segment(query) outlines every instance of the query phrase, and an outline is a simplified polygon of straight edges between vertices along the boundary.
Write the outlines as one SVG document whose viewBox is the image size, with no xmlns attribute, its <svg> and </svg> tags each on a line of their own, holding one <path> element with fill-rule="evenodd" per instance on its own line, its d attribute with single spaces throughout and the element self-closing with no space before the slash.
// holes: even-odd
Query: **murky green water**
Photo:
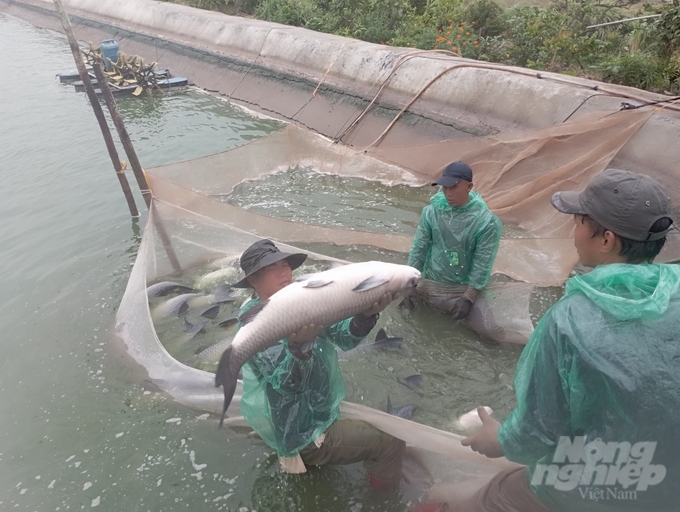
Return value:
<svg viewBox="0 0 680 512">
<path fill-rule="evenodd" d="M 3 356 L 0 362 L 0 510 L 57 511 L 84 509 L 146 511 L 194 510 L 403 511 L 406 498 L 372 492 L 360 467 L 322 469 L 302 478 L 281 474 L 270 449 L 260 442 L 234 430 L 220 430 L 199 411 L 188 410 L 165 398 L 144 381 L 144 374 L 112 335 L 114 317 L 135 258 L 145 217 L 131 221 L 87 98 L 53 79 L 57 72 L 74 67 L 65 38 L 0 14 L 0 172 L 3 180 L 0 189 L 0 315 Z M 451 404 L 450 419 L 484 401 L 504 416 L 512 405 L 511 380 L 520 348 L 487 346 L 437 313 L 421 309 L 410 313 L 391 313 L 382 320 L 388 330 L 409 340 L 405 354 L 377 353 L 345 360 L 349 399 L 383 408 L 388 390 L 395 405 L 416 400 L 423 407 L 419 421 L 442 425 L 442 416 L 427 415 L 443 403 Z M 246 208 L 294 220 L 365 228 L 374 221 L 380 231 L 412 232 L 429 191 L 402 188 L 390 190 L 336 177 L 309 176 L 309 170 L 289 170 L 256 189 L 252 182 L 241 185 L 232 201 Z M 241 145 L 278 127 L 276 122 L 251 117 L 219 100 L 194 90 L 153 98 L 120 99 L 119 107 L 143 164 L 148 167 L 202 156 Z M 306 248 L 350 259 L 379 258 L 394 261 L 404 256 L 334 248 L 331 244 Z M 420 395 L 396 383 L 396 377 L 418 372 L 426 376 Z M 311 178 L 320 187 L 299 201 Z M 285 203 L 295 198 L 295 209 Z"/>
</svg>

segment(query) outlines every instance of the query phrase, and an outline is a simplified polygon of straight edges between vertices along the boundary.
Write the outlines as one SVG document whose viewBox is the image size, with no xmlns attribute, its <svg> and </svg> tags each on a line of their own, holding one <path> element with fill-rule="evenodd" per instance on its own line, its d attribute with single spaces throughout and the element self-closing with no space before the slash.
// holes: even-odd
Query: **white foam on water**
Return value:
<svg viewBox="0 0 680 512">
<path fill-rule="evenodd" d="M 207 467 L 207 464 L 197 464 L 195 458 L 195 452 L 192 450 L 189 455 L 190 456 L 190 460 L 194 469 L 198 471 L 202 470 Z"/>
<path fill-rule="evenodd" d="M 176 418 L 171 418 L 167 420 L 166 419 L 166 423 L 179 423 L 181 422 L 181 418 L 174 417 Z"/>
<path fill-rule="evenodd" d="M 83 491 L 84 491 L 90 488 L 91 486 L 92 488 L 92 483 L 90 482 L 86 482 L 83 487 Z"/>
<path fill-rule="evenodd" d="M 91 505 L 91 507 L 95 507 L 99 506 L 101 499 L 100 495 L 99 497 L 98 495 L 96 498 L 92 500 Z"/>
<path fill-rule="evenodd" d="M 54 488 L 54 484 L 56 483 L 56 480 L 52 480 L 48 486 L 48 489 L 50 489 Z"/>
<path fill-rule="evenodd" d="M 118 432 L 120 433 L 115 434 L 115 438 L 119 438 L 123 436 L 124 434 L 124 432 Z"/>
</svg>

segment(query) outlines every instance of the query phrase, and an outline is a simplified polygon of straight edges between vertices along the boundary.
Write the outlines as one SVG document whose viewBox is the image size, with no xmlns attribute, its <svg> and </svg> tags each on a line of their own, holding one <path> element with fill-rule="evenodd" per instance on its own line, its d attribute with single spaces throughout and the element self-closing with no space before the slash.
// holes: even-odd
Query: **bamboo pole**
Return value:
<svg viewBox="0 0 680 512">
<path fill-rule="evenodd" d="M 133 145 L 121 116 L 120 117 L 115 100 L 111 92 L 106 78 L 98 62 L 94 62 L 92 66 L 99 85 L 99 87 L 117 131 L 146 203 L 147 207 L 151 210 L 152 204 L 152 196 L 149 186 Z M 152 217 L 154 224 L 171 264 L 176 271 L 181 271 L 181 266 L 172 246 L 168 235 L 161 220 L 156 212 Z"/>
<path fill-rule="evenodd" d="M 121 162 L 118 155 L 112 136 L 102 109 L 97 98 L 88 73 L 82 58 L 81 51 L 74 34 L 68 17 L 63 7 L 61 0 L 53 0 L 58 12 L 70 46 L 80 77 L 83 82 L 85 89 L 94 112 L 104 139 L 108 152 L 124 194 L 132 217 L 139 217 L 139 213 L 136 206 L 135 201 Z"/>
<path fill-rule="evenodd" d="M 152 197 L 147 181 L 133 145 L 118 109 L 105 76 L 99 63 L 93 63 L 93 69 L 99 85 L 100 90 L 104 99 L 131 166 L 140 189 L 147 205 L 150 209 Z"/>
</svg>

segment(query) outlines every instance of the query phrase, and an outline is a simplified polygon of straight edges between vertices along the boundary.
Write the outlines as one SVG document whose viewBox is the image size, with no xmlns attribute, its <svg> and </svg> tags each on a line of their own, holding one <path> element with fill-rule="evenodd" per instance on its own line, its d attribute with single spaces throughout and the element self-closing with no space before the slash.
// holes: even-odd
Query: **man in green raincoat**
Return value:
<svg viewBox="0 0 680 512">
<path fill-rule="evenodd" d="M 283 470 L 290 473 L 304 473 L 307 465 L 348 464 L 363 461 L 371 486 L 384 489 L 398 487 L 401 477 L 404 442 L 379 430 L 367 422 L 340 418 L 339 404 L 345 398 L 345 384 L 338 362 L 336 347 L 346 351 L 355 348 L 375 326 L 380 313 L 395 297 L 388 293 L 365 312 L 325 328 L 313 325 L 306 326 L 274 346 L 255 355 L 243 367 L 243 394 L 240 404 L 241 413 L 257 434 L 278 453 Z M 260 240 L 249 247 L 239 259 L 244 275 L 233 287 L 253 288 L 257 296 L 243 306 L 239 315 L 292 283 L 292 271 L 302 265 L 307 254 L 282 252 L 269 240 Z"/>
<path fill-rule="evenodd" d="M 543 316 L 519 360 L 515 376 L 516 406 L 502 425 L 479 408 L 484 427 L 462 443 L 489 457 L 503 457 L 526 466 L 501 472 L 465 502 L 453 504 L 453 509 L 469 512 L 501 511 L 546 512 L 602 512 L 614 510 L 668 512 L 678 510 L 680 471 L 680 266 L 652 263 L 663 247 L 672 224 L 670 199 L 666 190 L 651 177 L 610 168 L 595 178 L 583 192 L 557 192 L 551 199 L 556 210 L 575 216 L 574 243 L 582 264 L 594 270 L 566 281 L 564 296 Z"/>
<path fill-rule="evenodd" d="M 421 279 L 418 289 L 418 295 L 427 304 L 435 308 L 452 314 L 455 319 L 463 320 L 468 317 L 480 291 L 488 284 L 500 241 L 502 226 L 500 219 L 491 212 L 479 194 L 473 191 L 473 176 L 471 166 L 459 161 L 448 164 L 444 169 L 441 177 L 431 184 L 442 188 L 430 199 L 430 204 L 423 209 L 407 263 L 421 271 Z M 484 316 L 491 316 L 489 311 Z"/>
</svg>

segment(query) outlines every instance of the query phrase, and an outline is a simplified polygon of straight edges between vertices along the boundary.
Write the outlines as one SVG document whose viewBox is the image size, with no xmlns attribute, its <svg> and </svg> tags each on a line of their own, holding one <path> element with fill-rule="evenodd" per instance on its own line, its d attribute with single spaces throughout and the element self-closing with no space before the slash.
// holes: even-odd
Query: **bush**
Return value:
<svg viewBox="0 0 680 512">
<path fill-rule="evenodd" d="M 669 87 L 670 75 L 669 62 L 657 56 L 641 52 L 623 54 L 617 57 L 608 59 L 602 66 L 602 76 L 603 80 L 614 83 L 644 89 L 651 89 L 662 90 Z"/>
<path fill-rule="evenodd" d="M 475 31 L 479 37 L 491 37 L 500 35 L 506 30 L 507 26 L 504 9 L 493 0 L 475 0 L 464 8 L 461 14 L 463 20 L 469 23 L 475 22 Z"/>
</svg>

